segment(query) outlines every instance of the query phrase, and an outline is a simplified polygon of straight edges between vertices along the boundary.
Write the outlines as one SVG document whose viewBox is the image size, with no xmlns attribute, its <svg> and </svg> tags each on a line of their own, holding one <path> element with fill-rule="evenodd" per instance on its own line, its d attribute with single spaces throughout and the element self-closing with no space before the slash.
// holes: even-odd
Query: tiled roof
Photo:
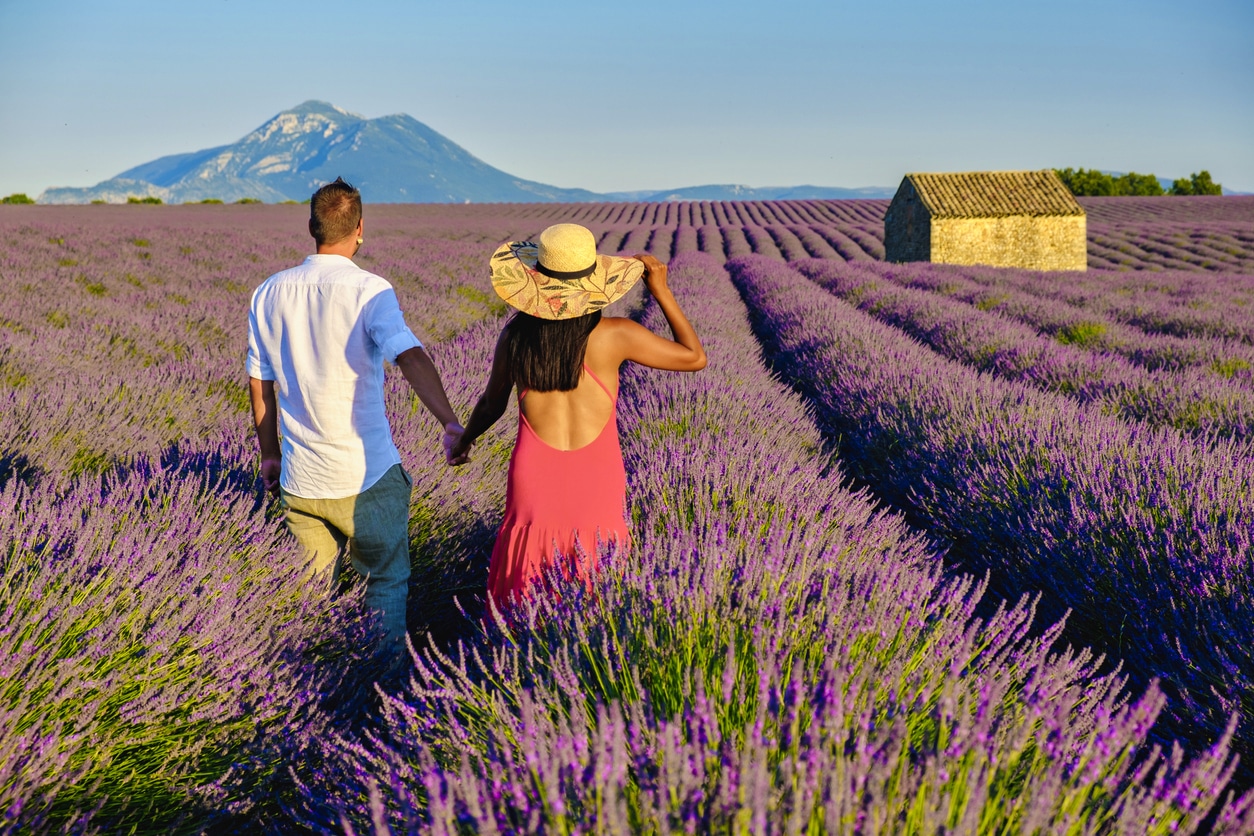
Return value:
<svg viewBox="0 0 1254 836">
<path fill-rule="evenodd" d="M 1053 170 L 954 173 L 912 173 L 906 175 L 933 218 L 989 218 L 1013 216 L 1082 216 L 1086 213 Z"/>
</svg>

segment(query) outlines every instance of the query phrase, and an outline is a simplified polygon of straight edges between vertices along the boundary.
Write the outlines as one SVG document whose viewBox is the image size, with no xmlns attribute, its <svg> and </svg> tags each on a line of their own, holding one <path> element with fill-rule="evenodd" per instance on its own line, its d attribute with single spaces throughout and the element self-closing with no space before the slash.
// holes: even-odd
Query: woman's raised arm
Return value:
<svg viewBox="0 0 1254 836">
<path fill-rule="evenodd" d="M 671 329 L 673 339 L 667 339 L 630 320 L 614 319 L 613 340 L 621 358 L 662 370 L 694 372 L 703 369 L 707 363 L 706 354 L 696 333 L 667 284 L 667 266 L 650 254 L 637 254 L 636 258 L 644 263 L 646 270 L 644 278 L 647 287 L 659 306 Z"/>
</svg>

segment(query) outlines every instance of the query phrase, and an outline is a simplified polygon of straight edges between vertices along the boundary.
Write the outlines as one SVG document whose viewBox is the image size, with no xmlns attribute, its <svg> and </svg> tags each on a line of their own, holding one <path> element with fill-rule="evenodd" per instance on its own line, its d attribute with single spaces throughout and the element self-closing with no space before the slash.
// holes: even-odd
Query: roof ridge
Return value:
<svg viewBox="0 0 1254 836">
<path fill-rule="evenodd" d="M 938 173 L 922 172 L 906 173 L 906 177 L 933 218 L 992 218 L 1014 216 L 1054 217 L 1086 215 L 1085 211 L 1052 169 L 1038 170 L 988 171 Z"/>
</svg>

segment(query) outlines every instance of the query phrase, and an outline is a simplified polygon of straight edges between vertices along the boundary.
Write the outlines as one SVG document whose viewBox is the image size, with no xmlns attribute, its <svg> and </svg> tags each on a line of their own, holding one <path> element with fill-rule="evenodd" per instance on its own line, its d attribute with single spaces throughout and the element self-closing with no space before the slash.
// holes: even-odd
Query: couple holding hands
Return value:
<svg viewBox="0 0 1254 836">
<path fill-rule="evenodd" d="M 344 554 L 366 582 L 365 603 L 380 616 L 387 639 L 403 646 L 409 573 L 408 524 L 411 481 L 401 464 L 384 409 L 383 360 L 394 361 L 417 396 L 444 428 L 443 443 L 449 465 L 467 464 L 472 444 L 503 415 L 516 389 L 520 424 L 508 471 L 505 515 L 488 565 L 488 593 L 498 609 L 505 610 L 525 596 L 555 561 L 579 576 L 594 569 L 599 543 L 628 544 L 624 467 L 618 438 L 616 409 L 620 366 L 627 360 L 663 370 L 697 371 L 707 364 L 700 340 L 667 286 L 667 267 L 649 254 L 629 258 L 598 254 L 592 232 L 575 224 L 554 224 L 532 241 L 504 243 L 490 257 L 492 287 L 515 310 L 497 341 L 486 385 L 463 428 L 449 402 L 435 366 L 404 321 L 395 292 L 386 280 L 359 268 L 350 260 L 364 241 L 360 192 L 339 178 L 312 195 L 309 229 L 317 248 L 302 264 L 269 277 L 253 294 L 249 318 L 248 375 L 264 485 L 283 499 L 286 525 L 308 555 L 310 573 L 328 572 L 336 584 Z M 642 278 L 670 325 L 672 339 L 660 337 L 629 318 L 602 316 L 602 308 L 624 295 Z"/>
</svg>

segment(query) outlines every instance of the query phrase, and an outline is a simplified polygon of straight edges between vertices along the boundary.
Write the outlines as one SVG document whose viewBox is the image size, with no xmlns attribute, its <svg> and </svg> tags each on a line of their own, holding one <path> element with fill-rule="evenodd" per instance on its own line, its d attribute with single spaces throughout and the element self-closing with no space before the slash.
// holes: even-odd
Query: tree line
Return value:
<svg viewBox="0 0 1254 836">
<path fill-rule="evenodd" d="M 1156 175 L 1131 172 L 1116 176 L 1097 170 L 1067 168 L 1054 170 L 1073 194 L 1077 196 L 1159 196 L 1167 194 L 1174 195 L 1222 195 L 1222 185 L 1214 182 L 1209 172 L 1205 170 L 1174 180 L 1170 189 L 1164 189 Z"/>
</svg>

